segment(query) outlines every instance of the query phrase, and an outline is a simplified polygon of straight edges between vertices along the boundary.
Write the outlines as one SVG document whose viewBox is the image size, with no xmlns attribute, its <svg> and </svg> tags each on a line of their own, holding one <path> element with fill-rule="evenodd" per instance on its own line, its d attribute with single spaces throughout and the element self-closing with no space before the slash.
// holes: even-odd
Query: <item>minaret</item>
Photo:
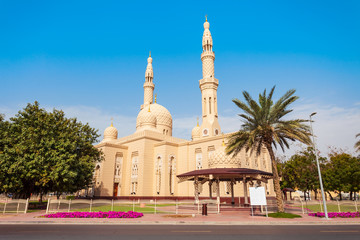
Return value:
<svg viewBox="0 0 360 240">
<path fill-rule="evenodd" d="M 210 25 L 206 17 L 206 21 L 204 24 L 204 31 L 203 35 L 202 42 L 203 51 L 201 55 L 203 78 L 199 82 L 199 86 L 201 90 L 202 96 L 202 118 L 201 133 L 201 137 L 214 136 L 219 135 L 221 131 L 220 126 L 218 122 L 217 99 L 217 94 L 218 80 L 214 76 L 214 66 L 215 54 L 212 49 L 213 45 L 212 37 L 209 29 Z"/>
<path fill-rule="evenodd" d="M 146 106 L 153 103 L 153 95 L 155 84 L 154 86 L 153 79 L 153 69 L 152 64 L 151 51 L 149 54 L 149 58 L 147 59 L 148 63 L 145 73 L 145 82 L 143 86 L 144 88 L 144 103 L 141 107 L 142 110 L 145 106 Z"/>
</svg>

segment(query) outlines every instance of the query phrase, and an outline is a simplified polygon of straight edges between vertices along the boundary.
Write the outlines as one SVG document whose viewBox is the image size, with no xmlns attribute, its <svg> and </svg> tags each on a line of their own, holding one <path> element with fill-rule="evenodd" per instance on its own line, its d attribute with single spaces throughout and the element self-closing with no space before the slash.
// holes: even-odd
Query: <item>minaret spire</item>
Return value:
<svg viewBox="0 0 360 240">
<path fill-rule="evenodd" d="M 218 122 L 217 101 L 217 93 L 218 81 L 215 77 L 214 70 L 214 66 L 215 54 L 213 51 L 213 42 L 211 34 L 209 29 L 211 24 L 207 20 L 207 15 L 204 24 L 204 31 L 202 41 L 202 45 L 203 51 L 201 55 L 202 67 L 203 78 L 199 82 L 199 86 L 201 90 L 202 96 L 202 117 L 203 119 L 201 127 L 201 137 L 212 136 L 219 135 L 221 130 Z"/>
<path fill-rule="evenodd" d="M 153 69 L 152 65 L 151 50 L 149 53 L 149 56 L 147 60 L 148 62 L 147 67 L 145 73 L 145 82 L 143 86 L 144 88 L 144 104 L 141 108 L 141 109 L 145 106 L 153 103 L 153 93 L 155 85 L 154 86 L 153 79 Z"/>
</svg>

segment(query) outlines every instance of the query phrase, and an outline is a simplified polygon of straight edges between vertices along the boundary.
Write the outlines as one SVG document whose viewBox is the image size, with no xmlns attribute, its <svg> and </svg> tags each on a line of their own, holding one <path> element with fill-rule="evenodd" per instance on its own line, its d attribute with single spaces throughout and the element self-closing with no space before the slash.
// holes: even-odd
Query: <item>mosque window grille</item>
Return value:
<svg viewBox="0 0 360 240">
<path fill-rule="evenodd" d="M 115 183 L 119 183 L 121 182 L 122 172 L 123 159 L 122 155 L 117 155 L 115 160 L 114 175 L 114 181 Z M 120 184 L 119 185 L 120 187 Z"/>
<path fill-rule="evenodd" d="M 99 185 L 100 184 L 101 170 L 101 169 L 100 165 L 98 165 L 95 167 L 94 180 L 95 185 Z"/>
<path fill-rule="evenodd" d="M 259 166 L 259 156 L 255 156 L 254 163 L 255 167 L 258 168 Z"/>
<path fill-rule="evenodd" d="M 248 167 L 250 166 L 250 157 L 248 152 L 245 152 L 245 166 Z"/>
<path fill-rule="evenodd" d="M 202 152 L 201 148 L 196 148 L 195 151 L 195 169 L 198 170 L 203 168 L 202 159 Z"/>
<path fill-rule="evenodd" d="M 161 191 L 161 183 L 162 167 L 162 160 L 161 156 L 158 156 L 156 160 L 155 170 L 156 182 L 156 193 L 159 195 Z"/>
<path fill-rule="evenodd" d="M 263 168 L 266 170 L 267 168 L 266 164 L 266 160 L 264 154 L 261 155 L 263 156 L 261 156 Z"/>
<path fill-rule="evenodd" d="M 211 97 L 209 97 L 209 114 L 211 114 Z"/>
<path fill-rule="evenodd" d="M 176 170 L 176 160 L 174 155 L 170 155 L 169 160 L 169 191 L 172 196 L 174 193 L 175 182 Z"/>
<path fill-rule="evenodd" d="M 132 159 L 131 174 L 131 186 L 130 193 L 133 195 L 135 195 L 137 191 L 138 179 L 138 152 L 134 152 L 132 155 Z"/>
</svg>

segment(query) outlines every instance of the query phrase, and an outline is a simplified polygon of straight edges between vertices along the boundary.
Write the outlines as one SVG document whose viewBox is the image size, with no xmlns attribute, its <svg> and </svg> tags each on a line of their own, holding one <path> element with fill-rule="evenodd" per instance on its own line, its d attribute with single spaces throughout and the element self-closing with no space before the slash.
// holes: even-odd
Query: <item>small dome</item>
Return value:
<svg viewBox="0 0 360 240">
<path fill-rule="evenodd" d="M 232 155 L 227 155 L 225 151 L 225 146 L 222 146 L 221 148 L 217 150 L 212 154 L 211 155 L 209 159 L 209 168 L 240 168 L 241 166 L 241 159 L 237 156 L 233 157 Z"/>
<path fill-rule="evenodd" d="M 118 133 L 117 129 L 115 127 L 114 128 L 112 123 L 111 122 L 111 126 L 107 127 L 104 132 L 104 140 L 106 140 L 117 139 Z"/>
<path fill-rule="evenodd" d="M 193 140 L 197 138 L 201 138 L 200 137 L 201 130 L 199 125 L 195 126 L 192 130 L 192 138 Z"/>
</svg>

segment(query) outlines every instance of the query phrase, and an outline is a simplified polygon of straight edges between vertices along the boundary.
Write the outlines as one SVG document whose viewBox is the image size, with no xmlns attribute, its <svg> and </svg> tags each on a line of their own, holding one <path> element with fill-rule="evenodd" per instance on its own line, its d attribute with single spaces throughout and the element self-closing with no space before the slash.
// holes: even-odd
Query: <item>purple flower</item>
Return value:
<svg viewBox="0 0 360 240">
<path fill-rule="evenodd" d="M 143 216 L 143 213 L 133 212 L 134 211 L 122 212 L 118 212 L 114 211 L 104 212 L 98 211 L 100 212 L 59 212 L 57 213 L 44 215 L 43 217 L 50 218 L 138 218 Z"/>
<path fill-rule="evenodd" d="M 328 215 L 329 218 L 356 218 L 360 217 L 360 212 L 329 212 Z M 321 212 L 316 212 L 318 213 L 311 213 L 307 214 L 310 216 L 317 217 L 325 217 L 325 213 Z"/>
</svg>

